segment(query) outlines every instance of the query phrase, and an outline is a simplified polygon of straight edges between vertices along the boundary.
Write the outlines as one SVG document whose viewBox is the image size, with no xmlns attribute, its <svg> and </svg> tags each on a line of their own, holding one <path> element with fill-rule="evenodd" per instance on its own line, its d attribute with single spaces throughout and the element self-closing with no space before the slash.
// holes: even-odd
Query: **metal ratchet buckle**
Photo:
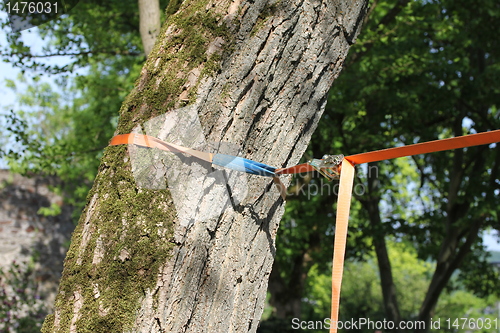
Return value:
<svg viewBox="0 0 500 333">
<path fill-rule="evenodd" d="M 345 155 L 340 154 L 338 155 L 324 155 L 322 159 L 313 159 L 308 162 L 313 168 L 330 181 L 338 178 L 340 174 L 339 167 Z"/>
</svg>

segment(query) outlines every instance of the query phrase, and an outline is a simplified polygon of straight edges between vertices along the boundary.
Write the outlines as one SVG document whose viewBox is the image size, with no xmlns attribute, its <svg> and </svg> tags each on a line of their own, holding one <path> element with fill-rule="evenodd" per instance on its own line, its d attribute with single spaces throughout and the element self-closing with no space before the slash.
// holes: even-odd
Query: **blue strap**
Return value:
<svg viewBox="0 0 500 333">
<path fill-rule="evenodd" d="M 269 166 L 265 164 L 253 161 L 245 158 L 222 154 L 217 154 L 213 156 L 212 164 L 213 164 L 230 169 L 257 175 L 270 177 L 274 177 L 276 168 Z"/>
</svg>

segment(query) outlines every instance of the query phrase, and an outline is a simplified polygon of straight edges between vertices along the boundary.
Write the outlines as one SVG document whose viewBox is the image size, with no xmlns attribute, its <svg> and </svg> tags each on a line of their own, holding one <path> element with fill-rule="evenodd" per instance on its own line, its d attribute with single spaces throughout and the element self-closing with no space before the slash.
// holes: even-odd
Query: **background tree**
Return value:
<svg viewBox="0 0 500 333">
<path fill-rule="evenodd" d="M 141 38 L 144 50 L 146 56 L 150 53 L 153 47 L 161 27 L 161 17 L 160 0 L 138 0 L 139 7 L 140 23 L 140 28 Z"/>
</svg>

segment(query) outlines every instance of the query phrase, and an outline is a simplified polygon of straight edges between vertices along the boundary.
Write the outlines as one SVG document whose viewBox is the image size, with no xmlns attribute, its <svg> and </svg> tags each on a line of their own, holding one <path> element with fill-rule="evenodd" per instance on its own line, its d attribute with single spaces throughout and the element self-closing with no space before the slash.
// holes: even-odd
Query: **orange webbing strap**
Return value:
<svg viewBox="0 0 500 333">
<path fill-rule="evenodd" d="M 364 153 L 353 155 L 346 157 L 350 162 L 357 164 L 372 162 L 401 157 L 454 149 L 494 143 L 500 141 L 500 129 L 492 131 L 439 140 L 392 148 Z"/>
<path fill-rule="evenodd" d="M 273 182 L 275 183 L 278 190 L 280 194 L 284 201 L 285 199 L 286 201 L 286 197 L 287 191 L 285 186 L 281 181 L 279 177 L 275 176 L 274 178 L 273 176 Z"/>
<path fill-rule="evenodd" d="M 331 324 L 330 333 L 337 333 L 337 327 L 341 284 L 345 252 L 348 222 L 354 175 L 354 165 L 364 163 L 372 162 L 401 157 L 434 152 L 455 149 L 500 142 L 500 130 L 491 131 L 446 139 L 432 141 L 405 146 L 392 148 L 354 155 L 345 157 L 342 163 L 342 171 L 340 177 L 339 193 L 338 198 L 336 224 L 332 274 L 332 293 Z"/>
<path fill-rule="evenodd" d="M 294 166 L 293 166 L 286 168 L 277 169 L 274 173 L 278 175 L 283 174 L 294 174 L 315 171 L 314 167 L 308 163 L 305 163 Z"/>
<path fill-rule="evenodd" d="M 185 153 L 209 162 L 211 163 L 213 159 L 213 154 L 199 151 L 174 144 L 165 142 L 156 138 L 146 135 L 131 133 L 127 134 L 117 135 L 112 138 L 109 145 L 133 144 L 140 146 L 159 149 L 176 153 L 180 152 Z M 286 189 L 284 185 L 278 177 L 273 177 L 273 180 L 283 200 L 286 200 Z"/>
<path fill-rule="evenodd" d="M 331 319 L 330 333 L 337 333 L 337 327 L 339 307 L 341 286 L 344 264 L 344 260 L 346 244 L 350 206 L 354 177 L 354 165 L 344 158 L 342 162 L 342 171 L 340 177 L 339 190 L 337 208 L 335 234 L 332 274 L 332 303 L 330 321 Z"/>
<path fill-rule="evenodd" d="M 174 144 L 165 142 L 156 138 L 146 135 L 139 134 L 133 133 L 126 134 L 118 135 L 114 136 L 111 140 L 110 145 L 133 144 L 140 146 L 152 148 L 157 148 L 162 150 L 169 151 L 175 153 L 179 153 L 179 152 L 187 154 L 212 163 L 213 154 L 203 152 L 189 148 L 187 148 Z"/>
</svg>

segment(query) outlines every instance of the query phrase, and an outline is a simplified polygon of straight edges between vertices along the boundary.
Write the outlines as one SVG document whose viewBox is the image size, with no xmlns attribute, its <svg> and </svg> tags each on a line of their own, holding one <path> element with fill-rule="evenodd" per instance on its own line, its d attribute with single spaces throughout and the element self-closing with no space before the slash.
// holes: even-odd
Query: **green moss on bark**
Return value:
<svg viewBox="0 0 500 333">
<path fill-rule="evenodd" d="M 60 326 L 68 328 L 72 319 L 75 304 L 74 297 L 75 291 L 79 292 L 83 300 L 82 315 L 76 323 L 79 332 L 124 332 L 132 326 L 145 291 L 155 289 L 158 273 L 168 258 L 173 244 L 168 240 L 172 235 L 172 222 L 175 216 L 175 212 L 166 208 L 167 203 L 171 201 L 169 190 L 149 190 L 136 188 L 130 169 L 124 160 L 126 147 L 109 147 L 103 159 L 100 172 L 89 198 L 97 197 L 95 207 L 86 207 L 93 210 L 85 232 L 85 217 L 89 212 L 85 212 L 75 232 L 66 258 L 64 271 L 56 304 L 59 314 Z M 42 332 L 54 332 L 54 315 L 46 319 Z M 90 235 L 83 254 L 81 248 L 82 240 Z"/>
<path fill-rule="evenodd" d="M 250 31 L 250 36 L 255 36 L 256 33 L 262 29 L 266 25 L 268 20 L 273 16 L 278 8 L 280 1 L 278 1 L 275 3 L 266 5 L 262 11 L 259 15 L 255 24 L 251 32 Z"/>
<path fill-rule="evenodd" d="M 223 21 L 221 14 L 215 14 L 206 10 L 207 0 L 200 1 L 189 1 L 182 3 L 181 10 L 168 17 L 167 21 L 159 35 L 164 41 L 156 44 L 136 85 L 138 88 L 131 93 L 122 107 L 119 128 L 119 132 L 124 133 L 130 132 L 134 126 L 155 116 L 163 114 L 174 108 L 181 107 L 194 102 L 200 80 L 206 76 L 212 76 L 219 70 L 223 57 L 229 53 L 233 43 L 230 31 Z M 224 41 L 222 50 L 216 53 L 206 54 L 209 43 L 218 37 Z M 185 87 L 189 73 L 195 68 L 200 68 L 201 75 L 193 87 Z M 185 88 L 189 90 L 188 100 L 180 100 L 179 97 Z M 168 30 L 170 35 L 165 36 Z M 136 109 L 140 108 L 139 115 Z"/>
</svg>

